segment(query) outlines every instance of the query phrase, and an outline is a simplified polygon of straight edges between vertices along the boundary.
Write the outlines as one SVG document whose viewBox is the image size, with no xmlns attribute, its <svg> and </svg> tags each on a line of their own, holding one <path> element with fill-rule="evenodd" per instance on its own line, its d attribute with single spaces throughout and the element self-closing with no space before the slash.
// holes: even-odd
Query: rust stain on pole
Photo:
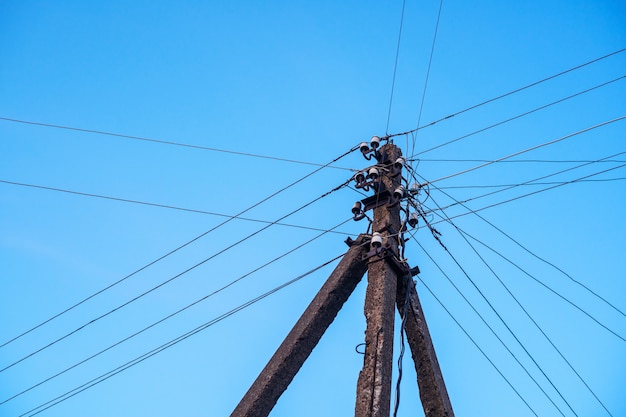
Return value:
<svg viewBox="0 0 626 417">
<path fill-rule="evenodd" d="M 355 417 L 389 417 L 390 406 L 394 325 L 397 279 L 396 273 L 385 259 L 375 256 L 370 259 L 368 266 L 368 285 L 364 310 L 367 323 L 365 340 L 366 344 L 363 367 L 359 375 L 357 386 L 357 398 L 355 408 Z M 400 228 L 399 204 L 391 207 L 385 205 L 375 208 L 372 230 L 381 233 L 384 244 L 389 244 L 389 249 L 397 256 L 397 236 L 392 236 L 389 230 L 397 232 Z M 381 148 L 382 164 L 393 163 L 401 154 L 400 149 L 390 143 Z M 381 186 L 378 193 L 385 189 L 391 192 L 400 184 L 400 176 L 393 178 L 383 173 Z"/>
</svg>

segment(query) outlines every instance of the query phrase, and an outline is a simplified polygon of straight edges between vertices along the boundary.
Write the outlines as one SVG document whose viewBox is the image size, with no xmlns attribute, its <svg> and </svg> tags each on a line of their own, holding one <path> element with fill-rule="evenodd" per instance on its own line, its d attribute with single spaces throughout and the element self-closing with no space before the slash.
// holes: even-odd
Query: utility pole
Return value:
<svg viewBox="0 0 626 417">
<path fill-rule="evenodd" d="M 400 149 L 391 143 L 380 146 L 380 138 L 374 136 L 369 145 L 363 141 L 359 148 L 367 160 L 376 159 L 375 165 L 355 175 L 356 187 L 365 191 L 374 190 L 374 195 L 357 202 L 352 209 L 355 221 L 367 218 L 366 211 L 373 211 L 372 235 L 360 235 L 355 242 L 349 238 L 346 242 L 350 248 L 233 412 L 230 417 L 267 417 L 270 412 L 367 270 L 368 280 L 364 311 L 366 320 L 364 364 L 358 378 L 355 411 L 355 417 L 390 417 L 390 407 L 395 308 L 399 311 L 415 365 L 420 396 L 426 417 L 454 417 L 454 415 L 429 332 L 412 277 L 420 272 L 417 267 L 410 268 L 403 257 L 404 249 L 403 233 L 408 224 L 414 227 L 417 223 L 417 212 L 409 213 L 409 205 L 418 210 L 419 206 L 416 197 L 419 187 L 407 191 L 403 185 L 402 171 L 405 164 Z M 401 204 L 408 201 L 405 221 L 401 222 Z"/>
<path fill-rule="evenodd" d="M 383 257 L 374 255 L 368 259 L 368 284 L 364 308 L 366 320 L 364 367 L 359 374 L 355 412 L 355 417 L 388 417 L 390 413 L 390 403 L 392 368 L 395 308 L 398 278 L 390 263 Z M 386 144 L 379 151 L 375 149 L 381 166 L 379 169 L 380 181 L 375 186 L 374 205 L 381 204 L 373 209 L 374 213 L 372 231 L 380 234 L 382 250 L 389 251 L 388 256 L 398 256 L 398 234 L 401 227 L 399 202 L 389 207 L 387 195 L 401 186 L 401 175 L 391 176 L 388 170 L 401 155 L 400 150 L 392 144 Z"/>
</svg>

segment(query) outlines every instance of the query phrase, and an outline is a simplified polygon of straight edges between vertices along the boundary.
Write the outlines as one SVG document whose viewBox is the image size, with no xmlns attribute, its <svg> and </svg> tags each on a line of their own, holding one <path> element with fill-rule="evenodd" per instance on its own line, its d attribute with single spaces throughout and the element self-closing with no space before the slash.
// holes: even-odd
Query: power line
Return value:
<svg viewBox="0 0 626 417">
<path fill-rule="evenodd" d="M 160 346 L 136 358 L 69 391 L 20 415 L 20 417 L 28 415 L 33 416 L 62 402 L 100 383 L 125 370 L 130 368 L 159 353 L 198 333 L 244 309 L 267 297 L 300 280 L 335 261 L 345 255 L 342 254 L 312 269 L 305 273 L 270 290 L 255 298 L 250 300 L 227 312 Z"/>
<path fill-rule="evenodd" d="M 216 226 L 199 235 L 140 268 L 113 283 L 98 291 L 33 327 L 25 331 L 0 345 L 1 348 L 33 331 L 38 328 L 68 312 L 105 291 L 117 285 L 140 272 L 162 260 L 212 232 L 247 212 L 269 200 L 277 195 L 294 186 L 323 169 L 324 165 L 273 193 L 272 194 L 224 221 Z M 356 150 L 355 146 L 348 151 L 326 164 L 327 166 L 335 162 Z"/>
<path fill-rule="evenodd" d="M 87 197 L 103 199 L 120 202 L 129 203 L 148 206 L 201 214 L 240 220 L 252 222 L 270 224 L 272 221 L 251 218 L 207 211 L 203 210 L 186 208 L 175 206 L 123 198 L 102 195 L 46 186 L 12 181 L 4 180 L 0 179 L 0 183 L 24 187 L 28 187 L 32 188 L 58 192 Z M 324 231 L 324 229 L 306 226 L 279 222 L 274 225 L 314 231 Z M 343 235 L 351 235 L 348 233 L 337 231 L 330 232 Z"/>
<path fill-rule="evenodd" d="M 457 205 L 488 196 L 512 189 L 522 185 L 533 185 L 540 184 L 535 182 L 537 181 L 551 177 L 586 166 L 603 161 L 603 160 L 626 154 L 626 150 L 594 161 L 591 161 L 578 165 L 530 180 L 523 182 L 524 183 L 510 185 L 505 188 L 463 200 L 462 202 L 455 199 L 455 202 L 449 205 L 438 209 L 440 210 L 444 210 Z M 547 183 L 543 183 L 550 185 L 555 184 L 564 185 L 568 181 L 559 181 L 561 182 Z"/>
<path fill-rule="evenodd" d="M 470 214 L 474 214 L 480 211 L 484 210 L 517 200 L 526 197 L 550 190 L 566 185 L 574 183 L 579 182 L 588 178 L 618 169 L 626 166 L 626 164 L 621 164 L 621 165 L 597 172 L 572 180 L 561 183 L 539 190 L 534 191 L 523 195 L 518 196 L 502 201 L 477 209 L 472 209 L 464 207 L 470 211 L 463 213 L 459 214 L 449 217 L 452 219 L 464 216 Z M 440 221 L 435 223 L 442 222 Z"/>
<path fill-rule="evenodd" d="M 507 189 L 522 186 L 552 185 L 559 184 L 563 185 L 567 181 L 554 181 L 550 182 L 528 182 L 513 184 L 484 185 L 474 185 L 456 186 L 438 187 L 438 189 L 465 189 L 498 188 L 502 188 L 507 187 Z M 587 182 L 600 182 L 619 181 L 626 180 L 626 177 L 618 177 L 616 178 L 594 179 L 577 181 L 580 183 Z"/>
<path fill-rule="evenodd" d="M 390 120 L 392 105 L 395 84 L 396 74 L 399 54 L 403 24 L 405 7 L 406 0 L 403 0 L 402 7 L 398 38 L 397 43 L 395 59 L 394 66 L 392 81 L 390 96 L 388 112 L 386 127 L 386 135 L 388 132 L 389 124 Z"/>
<path fill-rule="evenodd" d="M 531 316 L 499 276 L 480 254 L 463 233 L 448 217 L 442 209 L 439 210 L 444 215 L 439 214 L 442 218 L 455 228 L 468 245 L 497 280 L 504 288 L 526 315 L 556 349 L 556 347 Z M 577 414 L 569 403 L 562 394 L 535 359 L 514 333 L 495 310 L 488 301 L 492 309 L 500 319 L 531 360 L 558 394 L 572 412 L 577 416 Z M 431 197 L 432 202 L 439 207 L 438 203 Z M 478 290 L 476 284 L 472 281 L 474 287 Z M 487 301 L 484 295 L 482 296 Z"/>
<path fill-rule="evenodd" d="M 559 394 L 564 401 L 564 398 L 552 383 L 543 370 L 528 351 L 524 344 L 519 339 L 510 327 L 495 308 L 475 282 L 469 275 L 449 249 L 438 239 L 437 239 L 440 245 L 449 256 L 480 295 L 503 325 L 531 359 L 535 365 L 542 373 Z M 457 286 L 450 282 L 453 286 L 470 306 L 473 310 L 482 320 L 484 324 L 488 326 L 491 331 L 517 362 L 531 379 L 560 413 L 564 417 L 566 416 L 558 406 L 525 367 L 496 333 L 480 314 L 460 291 Z M 576 414 L 567 401 L 565 401 L 575 415 Z"/>
<path fill-rule="evenodd" d="M 481 159 L 435 159 L 421 158 L 416 161 L 423 162 L 487 162 L 510 163 L 573 163 L 596 162 L 593 160 L 558 160 L 550 159 L 552 160 L 540 159 L 521 159 L 509 160 L 497 161 Z M 611 163 L 619 163 L 626 162 L 626 160 L 607 160 L 602 162 Z"/>
<path fill-rule="evenodd" d="M 77 367 L 127 341 L 194 306 L 206 300 L 248 277 L 253 274 L 311 243 L 336 228 L 352 220 L 352 217 L 327 230 L 267 262 L 204 296 L 176 311 L 140 330 L 109 346 L 63 370 L 23 390 L 0 402 L 1 405 L 10 401 Z"/>
<path fill-rule="evenodd" d="M 514 296 L 515 300 L 535 326 L 542 334 L 559 355 L 566 363 L 588 390 L 611 417 L 612 414 L 587 383 L 568 360 L 539 325 L 519 302 Z M 540 281 L 529 273 L 524 269 L 496 250 L 485 243 L 456 226 L 454 226 L 459 232 L 469 237 L 487 248 L 505 260 L 536 281 L 541 283 L 545 287 L 565 300 L 565 297 L 564 297 Z M 571 304 L 582 311 L 582 309 L 570 301 L 566 299 Z M 505 286 L 505 287 L 510 294 L 510 290 Z"/>
<path fill-rule="evenodd" d="M 414 157 L 448 145 L 459 141 L 501 125 L 531 114 L 544 109 L 581 95 L 592 91 L 618 81 L 625 79 L 626 75 L 614 79 L 579 92 L 544 105 L 501 121 L 478 130 L 427 149 L 416 153 L 412 152 L 410 159 L 413 159 Z"/>
<path fill-rule="evenodd" d="M 433 292 L 421 278 L 419 275 L 417 276 L 420 281 L 459 327 L 487 360 L 507 383 L 515 393 L 533 413 L 534 415 L 538 417 L 537 413 L 532 408 L 519 392 L 506 377 L 470 335 Z M 452 285 L 459 293 L 482 320 L 485 325 L 491 330 L 494 335 L 519 364 L 524 369 L 523 365 L 517 359 L 495 332 L 486 322 L 469 301 L 456 286 L 453 281 L 419 242 L 411 232 L 408 233 L 413 237 L 413 239 L 427 256 Z M 540 389 L 548 396 L 531 376 L 530 377 Z"/>
<path fill-rule="evenodd" d="M 291 159 L 258 154 L 204 146 L 172 141 L 112 132 L 106 131 L 46 123 L 5 117 L 0 117 L 0 120 L 10 122 L 49 128 L 59 129 L 107 136 L 161 144 L 208 151 L 251 157 L 307 165 L 338 169 L 352 171 L 357 171 L 349 168 L 335 166 L 331 165 Z"/>
<path fill-rule="evenodd" d="M 487 100 L 469 107 L 462 110 L 439 119 L 422 126 L 420 126 L 415 129 L 404 132 L 389 135 L 388 138 L 410 134 L 424 128 L 432 126 L 440 122 L 451 118 L 484 105 L 511 95 L 540 84 L 568 73 L 579 69 L 594 63 L 626 51 L 626 47 L 621 49 L 600 57 L 579 65 L 540 80 Z"/>
<path fill-rule="evenodd" d="M 470 168 L 442 177 L 430 182 L 430 183 L 434 183 L 476 170 L 500 161 L 514 157 L 521 154 L 525 153 L 547 146 L 560 142 L 567 139 L 609 124 L 625 119 L 626 115 L 624 115 L 592 126 L 547 142 L 542 143 L 514 153 L 483 164 Z"/>
<path fill-rule="evenodd" d="M 418 114 L 418 119 L 416 125 L 416 129 L 415 134 L 412 138 L 412 146 L 411 155 L 413 155 L 415 150 L 417 129 L 421 122 L 422 113 L 428 84 L 432 61 L 434 53 L 438 31 L 442 8 L 443 0 L 440 0 L 434 33 L 429 58 L 427 70 L 423 89 L 422 94 L 421 101 Z"/>
<path fill-rule="evenodd" d="M 569 274 L 559 267 L 536 254 L 530 250 L 500 228 L 479 214 L 477 212 L 489 207 L 473 210 L 466 206 L 463 202 L 459 202 L 461 206 L 468 210 L 468 212 L 455 216 L 449 217 L 451 219 L 469 214 L 473 214 L 499 232 L 532 256 L 538 259 L 557 270 L 572 281 L 609 306 L 622 315 L 626 317 L 626 314 L 613 304 L 581 282 L 575 279 Z M 596 319 L 570 301 L 565 298 L 538 280 L 538 282 L 580 310 L 607 330 L 623 340 L 623 338 L 601 323 Z M 531 195 L 554 188 L 571 183 L 582 181 L 579 177 L 579 179 L 574 180 L 557 184 L 557 185 L 518 197 L 519 198 Z M 450 194 L 435 185 L 434 188 L 440 191 L 451 199 L 456 200 Z M 606 172 L 606 171 L 592 174 L 582 178 L 586 178 Z M 440 221 L 433 223 L 436 224 L 442 222 Z M 620 168 L 616 167 L 609 170 Z M 621 167 L 626 166 L 624 163 Z M 503 204 L 503 202 L 497 204 Z"/>
<path fill-rule="evenodd" d="M 95 318 L 78 327 L 72 331 L 23 357 L 0 369 L 0 373 L 5 371 L 10 368 L 35 355 L 74 334 L 90 325 L 147 295 L 200 266 L 267 229 L 276 223 L 274 222 L 267 225 L 208 257 L 165 281 L 145 291 L 139 295 Z M 311 201 L 276 220 L 278 222 L 300 211 L 346 185 L 349 180 Z"/>
</svg>

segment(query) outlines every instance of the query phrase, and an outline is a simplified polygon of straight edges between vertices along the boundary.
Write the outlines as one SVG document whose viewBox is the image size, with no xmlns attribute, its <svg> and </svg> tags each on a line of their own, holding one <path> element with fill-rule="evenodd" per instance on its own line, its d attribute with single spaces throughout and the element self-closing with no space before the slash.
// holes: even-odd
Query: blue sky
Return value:
<svg viewBox="0 0 626 417">
<path fill-rule="evenodd" d="M 237 214 L 318 169 L 374 135 L 394 134 L 416 129 L 424 94 L 420 125 L 436 123 L 413 134 L 393 137 L 431 192 L 419 196 L 449 253 L 421 226 L 406 247 L 408 263 L 420 266 L 418 289 L 456 415 L 506 416 L 623 416 L 626 367 L 625 193 L 626 111 L 626 5 L 619 1 L 521 1 L 443 2 L 425 96 L 424 88 L 440 2 L 406 2 L 391 111 L 389 105 L 403 2 L 250 2 L 82 2 L 0 1 L 0 311 L 0 345 L 208 231 L 214 231 L 0 349 L 1 403 L 240 278 L 235 284 L 106 352 L 0 405 L 0 416 L 20 416 L 150 351 L 345 252 L 344 238 L 366 232 L 367 223 L 349 221 L 351 204 L 364 197 L 347 186 L 281 219 L 341 184 L 369 163 L 355 151 L 241 215 L 249 220 L 224 221 Z M 40 413 L 48 416 L 229 415 L 331 271 L 335 262 L 166 350 Z M 272 416 L 352 415 L 361 356 L 354 349 L 364 338 L 364 279 L 276 406 Z M 410 354 L 404 356 L 399 416 L 422 415 Z M 621 52 L 463 113 L 465 109 L 617 51 Z M 107 315 L 25 360 L 20 360 L 111 310 Z M 542 144 L 547 145 L 469 172 L 465 170 Z M 119 310 L 114 309 L 173 277 L 178 277 Z M 112 133 L 119 136 L 25 123 L 19 121 Z M 319 235 L 316 239 L 285 257 L 280 256 Z M 439 206 L 455 225 L 441 221 Z M 249 276 L 245 275 L 276 258 L 281 258 Z M 535 326 L 519 305 L 535 320 L 550 341 Z"/>
</svg>

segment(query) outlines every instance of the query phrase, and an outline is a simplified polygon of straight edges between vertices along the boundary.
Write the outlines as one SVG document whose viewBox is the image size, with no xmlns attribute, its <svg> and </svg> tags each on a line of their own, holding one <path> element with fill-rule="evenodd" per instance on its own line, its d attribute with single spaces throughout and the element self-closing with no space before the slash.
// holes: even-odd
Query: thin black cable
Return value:
<svg viewBox="0 0 626 417">
<path fill-rule="evenodd" d="M 567 172 L 603 161 L 603 160 L 615 157 L 626 153 L 626 150 L 594 161 L 590 161 L 549 174 L 541 176 L 531 180 L 529 180 L 519 184 L 514 184 L 498 190 L 493 191 L 463 200 L 462 202 L 449 196 L 447 196 L 453 199 L 454 203 L 448 205 L 438 210 L 445 210 L 449 208 L 460 204 L 465 203 L 512 189 L 513 189 L 522 185 L 533 185 L 537 181 L 548 178 Z M 563 184 L 567 181 L 561 181 L 552 184 Z"/>
<path fill-rule="evenodd" d="M 390 121 L 390 117 L 392 108 L 392 103 L 395 85 L 396 74 L 400 47 L 402 31 L 404 16 L 405 6 L 406 0 L 403 0 L 402 7 L 401 18 L 400 22 L 398 38 L 394 66 L 390 96 L 389 104 L 387 121 L 386 126 L 386 135 L 388 131 Z"/>
<path fill-rule="evenodd" d="M 538 259 L 559 271 L 573 282 L 579 285 L 597 298 L 624 316 L 626 316 L 624 312 L 603 297 L 592 290 L 584 284 L 574 278 L 569 274 L 557 266 L 536 254 L 491 222 L 479 214 L 477 212 L 495 205 L 493 205 L 474 210 L 470 208 L 461 202 L 461 206 L 465 208 L 468 212 L 450 217 L 451 219 L 467 215 L 468 214 L 474 214 L 480 219 L 488 224 L 506 237 L 535 258 Z M 565 185 L 577 182 L 583 181 L 588 178 L 608 171 L 626 166 L 624 163 L 623 165 L 573 180 L 557 184 L 553 186 L 514 198 L 517 199 Z M 451 195 L 435 185 L 432 186 L 451 199 L 456 200 Z M 498 203 L 497 205 L 512 201 L 512 199 Z M 603 326 L 608 330 L 617 335 L 609 329 Z"/>
<path fill-rule="evenodd" d="M 510 188 L 522 186 L 554 185 L 557 184 L 565 184 L 566 181 L 553 181 L 549 182 L 538 182 L 526 183 L 528 182 L 513 184 L 504 184 L 482 185 L 449 186 L 440 187 L 438 188 L 442 190 L 459 189 L 472 189 L 495 188 L 503 188 L 505 187 Z M 589 182 L 598 182 L 621 181 L 626 180 L 626 177 L 618 177 L 616 178 L 594 179 L 577 181 L 580 183 Z"/>
<path fill-rule="evenodd" d="M 102 195 L 46 186 L 5 180 L 0 179 L 0 183 L 24 187 L 28 187 L 32 188 L 58 192 L 87 197 L 103 199 L 114 201 L 156 207 L 194 213 L 234 219 L 252 222 L 268 224 L 272 223 L 271 221 L 251 218 L 207 211 L 203 210 L 186 208 L 175 206 L 123 198 Z M 314 231 L 324 231 L 324 229 L 280 222 L 274 225 Z M 337 231 L 331 231 L 331 233 L 346 235 L 350 235 L 349 233 Z"/>
<path fill-rule="evenodd" d="M 419 152 L 418 153 L 412 152 L 410 159 L 423 154 L 448 145 L 486 131 L 493 128 L 526 116 L 536 112 L 579 96 L 621 80 L 626 79 L 626 75 L 624 75 L 614 79 L 587 89 L 544 105 L 525 112 L 488 126 L 456 138 L 434 146 Z"/>
<path fill-rule="evenodd" d="M 450 251 L 442 242 L 437 239 L 440 245 L 453 261 L 491 309 L 505 327 L 532 360 L 539 369 L 543 372 L 539 366 L 534 360 L 526 348 L 518 338 L 502 317 L 475 282 Z M 565 415 L 558 405 L 553 401 L 551 397 L 536 380 L 527 369 L 504 342 L 496 333 L 483 317 L 469 301 L 452 281 L 448 280 L 462 297 L 470 306 L 475 313 L 480 317 L 483 322 L 522 368 L 535 384 L 560 413 L 564 417 Z M 416 242 L 417 240 L 411 232 L 409 232 Z M 419 241 L 418 245 L 423 249 Z"/>
<path fill-rule="evenodd" d="M 93 319 L 61 337 L 14 362 L 0 369 L 0 373 L 16 365 L 42 351 L 65 339 L 90 325 L 130 304 L 135 301 L 158 289 L 218 256 L 258 234 L 271 227 L 274 223 L 265 226 L 199 262 L 171 278 L 155 286 L 124 303 Z M 348 183 L 351 179 L 311 201 L 276 220 L 278 222 L 296 213 L 336 191 L 340 189 Z"/>
<path fill-rule="evenodd" d="M 406 289 L 405 298 L 402 310 L 400 333 L 401 340 L 400 345 L 400 351 L 397 364 L 398 364 L 398 375 L 395 389 L 395 393 L 393 417 L 396 417 L 399 409 L 400 399 L 400 391 L 403 372 L 403 359 L 405 351 L 405 337 L 406 319 L 408 311 L 410 292 L 410 284 L 408 281 L 412 279 L 410 275 L 404 278 L 406 281 Z"/>
<path fill-rule="evenodd" d="M 1 405 L 10 401 L 77 367 L 127 341 L 167 320 L 200 303 L 219 293 L 264 268 L 272 264 L 305 246 L 326 234 L 336 228 L 348 222 L 353 219 L 350 218 L 310 239 L 303 243 L 271 260 L 241 276 L 195 301 L 138 331 L 84 359 L 65 369 L 27 388 L 0 402 Z"/>
<path fill-rule="evenodd" d="M 452 314 L 421 278 L 419 275 L 417 277 L 420 281 L 427 289 L 436 300 L 471 341 L 480 352 L 507 383 L 515 393 L 533 413 L 534 415 L 538 417 L 537 413 L 532 408 L 519 392 L 494 363 Z M 455 285 L 452 280 L 419 242 L 411 232 L 409 232 L 417 244 L 438 269 L 461 295 L 475 312 L 482 318 L 479 314 Z M 515 357 L 493 330 L 483 319 L 483 321 L 492 332 L 496 336 L 514 358 Z"/>
<path fill-rule="evenodd" d="M 292 163 L 330 168 L 351 171 L 356 171 L 350 168 L 341 167 L 291 159 L 251 153 L 236 151 L 204 146 L 171 141 L 131 135 L 112 132 L 61 125 L 17 119 L 5 117 L 0 117 L 0 121 L 4 121 L 42 127 L 66 130 L 114 137 L 154 143 L 215 152 L 272 160 Z"/>
<path fill-rule="evenodd" d="M 460 229 L 451 221 L 443 210 L 441 210 L 442 215 L 438 213 L 438 215 L 448 222 L 459 234 L 501 285 L 504 287 L 507 292 L 526 315 L 544 335 L 553 346 L 555 346 L 519 301 L 500 277 L 471 243 Z M 557 387 L 521 341 L 499 314 L 478 288 L 474 281 L 470 279 L 471 282 L 487 302 L 507 329 L 522 348 L 527 355 L 561 398 L 572 412 L 574 415 L 579 416 L 578 415 Z M 435 199 L 431 195 L 431 199 L 435 205 L 439 206 Z M 449 251 L 444 245 L 444 248 L 448 253 Z"/>
<path fill-rule="evenodd" d="M 424 128 L 432 126 L 440 122 L 451 118 L 484 105 L 511 95 L 540 84 L 547 81 L 584 67 L 612 56 L 626 51 L 626 47 L 621 49 L 600 57 L 548 77 L 516 89 L 509 92 L 487 100 L 451 114 L 422 126 L 420 126 L 415 129 L 404 132 L 393 134 L 388 136 L 389 138 L 410 134 Z"/>
<path fill-rule="evenodd" d="M 421 123 L 422 113 L 424 105 L 427 89 L 431 67 L 433 57 L 436 43 L 443 2 L 443 0 L 440 1 L 432 43 L 429 58 L 425 80 L 418 115 L 418 119 L 417 121 L 415 135 L 412 135 L 412 146 L 411 155 L 413 155 L 415 150 L 417 129 Z"/>
<path fill-rule="evenodd" d="M 515 299 L 519 306 L 542 334 L 550 344 L 583 384 L 610 416 L 612 416 L 612 414 L 583 378 L 557 347 L 550 338 L 520 303 Z M 541 284 L 560 297 L 564 299 L 566 298 L 564 297 L 540 281 L 520 266 L 490 246 L 463 230 L 455 226 L 459 232 L 479 243 L 505 260 L 525 274 Z M 567 300 L 570 304 L 575 305 L 571 301 Z M 511 291 L 505 286 L 505 287 L 509 293 Z M 576 306 L 579 310 L 583 310 L 581 308 Z"/>
<path fill-rule="evenodd" d="M 626 119 L 626 115 L 624 115 L 583 129 L 566 135 L 553 140 L 548 141 L 502 157 L 455 173 L 439 178 L 429 182 L 433 183 L 441 181 L 479 169 L 485 167 L 503 160 L 509 159 L 522 154 L 547 146 L 552 145 L 570 138 L 616 122 Z"/>
<path fill-rule="evenodd" d="M 589 160 L 557 160 L 535 159 L 517 159 L 513 160 L 496 161 L 499 163 L 577 163 L 592 162 Z M 493 160 L 477 159 L 437 159 L 419 158 L 418 161 L 421 162 L 490 162 Z M 604 163 L 621 163 L 626 162 L 626 160 L 608 160 Z"/>
<path fill-rule="evenodd" d="M 474 214 L 490 225 L 495 228 L 510 239 L 527 252 L 563 273 L 571 280 L 585 289 L 592 294 L 623 315 L 624 313 L 600 295 L 595 292 L 582 283 L 576 280 L 564 271 L 553 264 L 540 257 L 532 252 L 489 221 L 476 213 L 483 209 L 472 210 L 465 206 L 463 206 L 469 210 L 469 212 L 450 217 L 448 218 L 452 219 L 470 214 Z M 614 331 L 587 312 L 542 282 L 541 281 L 537 281 L 552 292 L 566 301 L 579 310 L 606 330 L 621 340 L 626 341 L 626 339 Z M 561 185 L 556 185 L 556 186 L 537 191 L 526 195 L 536 194 L 536 193 L 560 186 Z M 440 220 L 433 223 L 436 224 L 446 221 L 444 220 Z"/>
<path fill-rule="evenodd" d="M 33 416 L 76 395 L 81 392 L 94 386 L 129 368 L 136 365 L 145 360 L 208 328 L 221 321 L 290 285 L 300 280 L 335 261 L 345 255 L 342 254 L 289 281 L 288 281 L 273 289 L 227 312 L 160 346 L 126 363 L 63 394 L 20 415 L 20 417 L 28 415 Z"/>
<path fill-rule="evenodd" d="M 546 397 L 564 417 L 566 417 L 561 410 L 539 383 L 536 380 L 528 370 L 511 350 L 493 328 L 467 298 L 453 281 L 433 259 L 415 237 L 413 233 L 409 231 L 409 233 L 413 239 L 418 245 L 437 267 L 447 280 L 481 320 L 485 326 L 489 329 L 494 336 L 511 356 L 525 372 L 528 376 Z M 450 254 L 452 258 L 464 274 L 472 282 L 473 282 L 465 271 L 451 254 Z M 438 243 L 449 253 L 446 247 L 440 242 Z M 481 292 L 478 288 L 478 292 L 481 293 Z M 485 301 L 489 304 L 488 300 Z M 498 315 L 496 310 L 496 315 Z"/>
<path fill-rule="evenodd" d="M 31 332 L 77 307 L 105 291 L 117 285 L 180 250 L 230 222 L 234 219 L 260 205 L 286 190 L 292 187 L 318 172 L 324 168 L 344 157 L 359 147 L 353 147 L 348 151 L 333 160 L 325 165 L 314 170 L 308 174 L 280 189 L 272 194 L 224 221 L 216 226 L 190 240 L 140 268 L 113 283 L 98 291 L 33 327 L 25 331 L 0 345 L 1 348 Z"/>
<path fill-rule="evenodd" d="M 459 214 L 449 217 L 452 219 L 468 215 L 477 213 L 479 211 L 485 210 L 491 208 L 504 204 L 526 197 L 557 188 L 566 185 L 571 184 L 585 180 L 591 177 L 615 170 L 626 166 L 626 163 L 621 165 L 597 172 L 572 180 L 557 184 L 553 186 L 538 190 L 525 194 L 518 196 L 477 209 L 472 209 L 464 207 L 470 211 L 463 213 Z M 436 224 L 442 221 L 439 221 L 434 223 Z"/>
</svg>

